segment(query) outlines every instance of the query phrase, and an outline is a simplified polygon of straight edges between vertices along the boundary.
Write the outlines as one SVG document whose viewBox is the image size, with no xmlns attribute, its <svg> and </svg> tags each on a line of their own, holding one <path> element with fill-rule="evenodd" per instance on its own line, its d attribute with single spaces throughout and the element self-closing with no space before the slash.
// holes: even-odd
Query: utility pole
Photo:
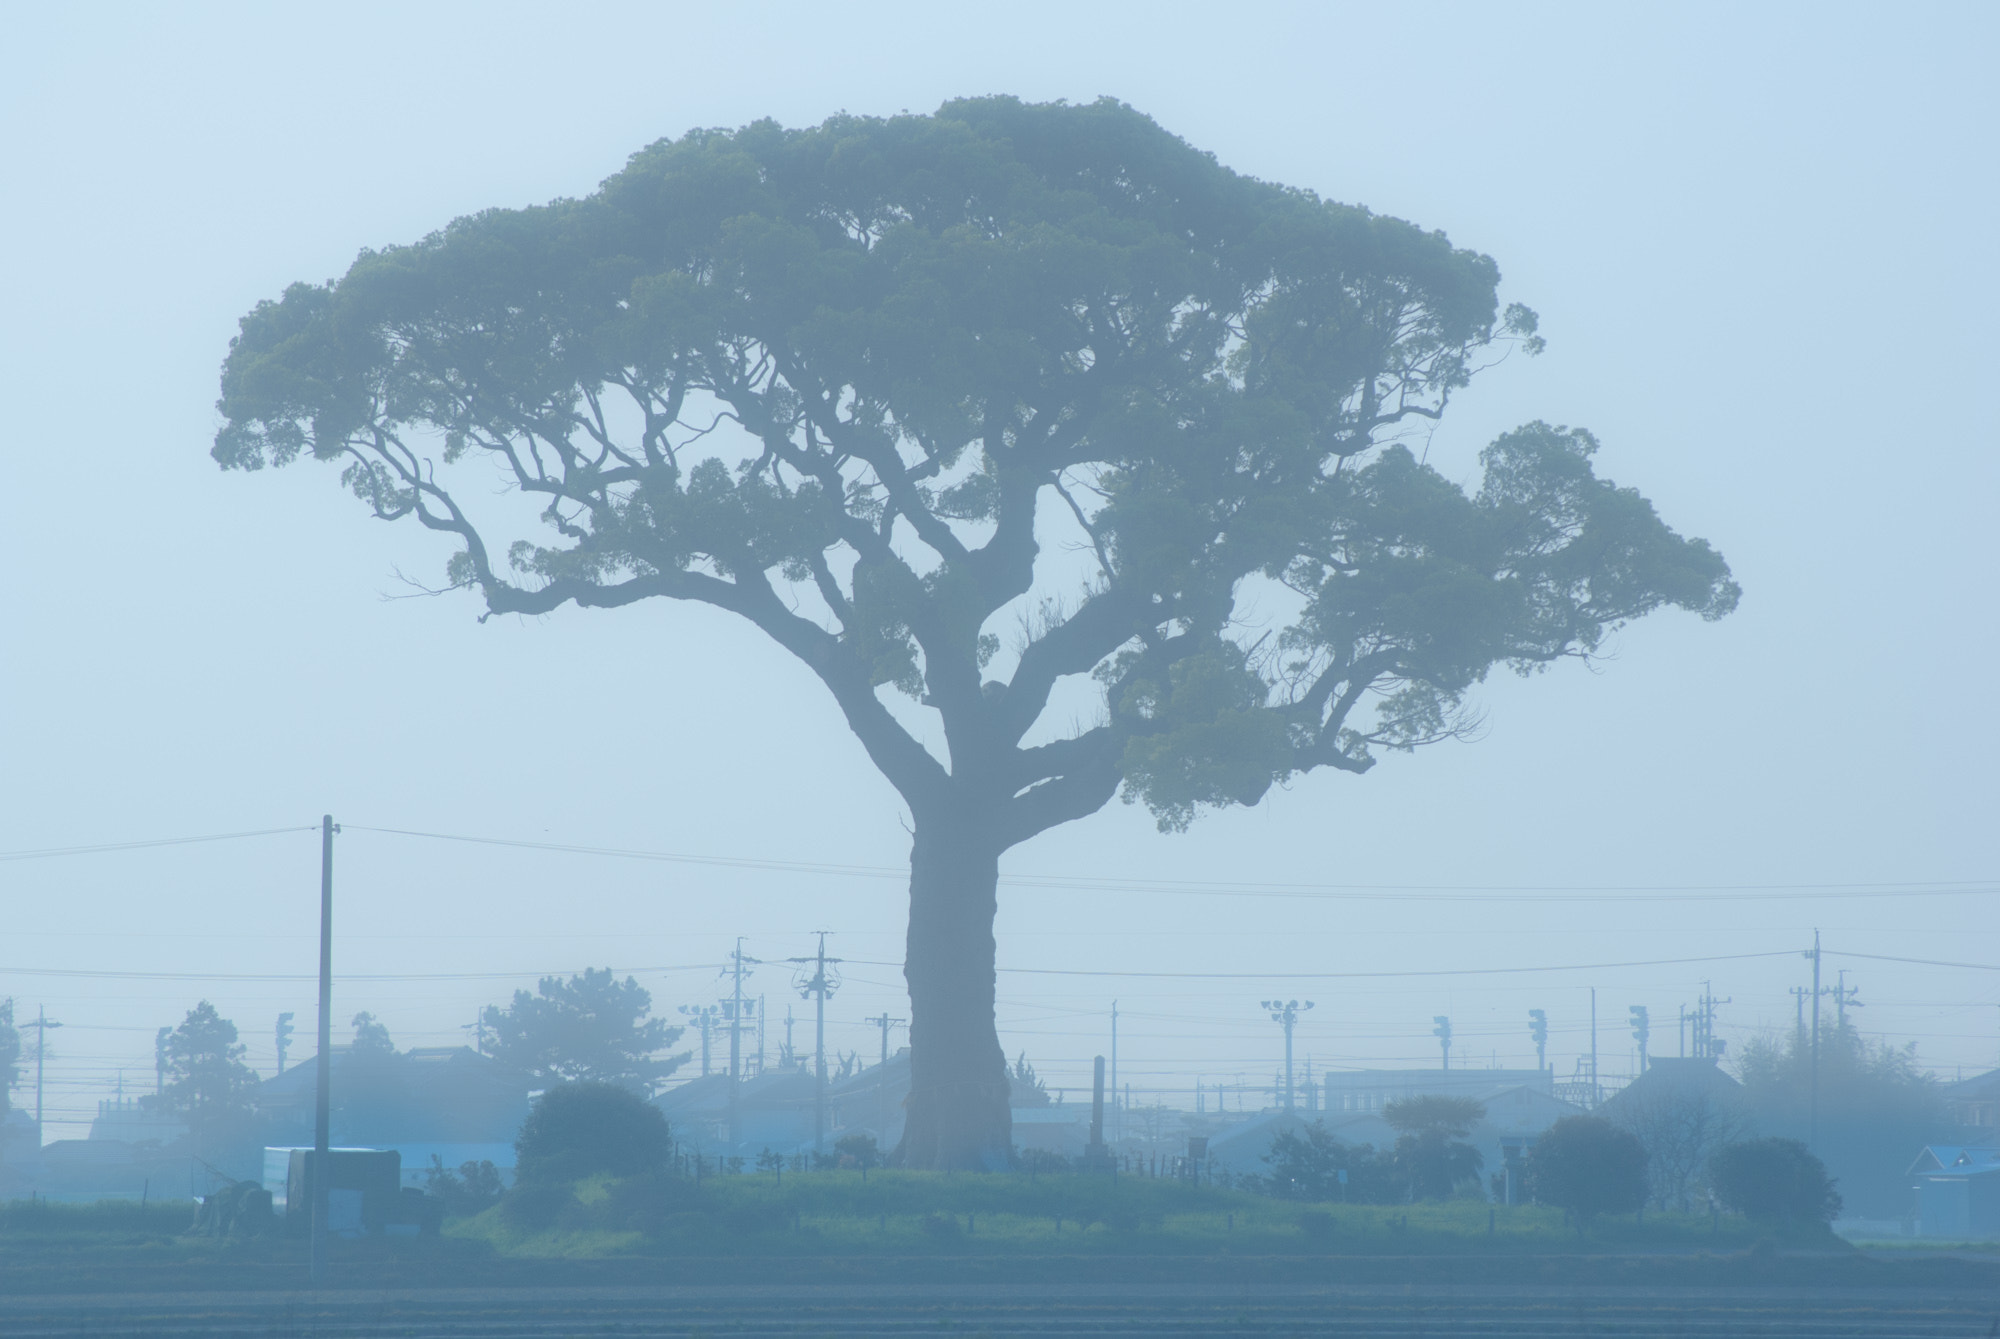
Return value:
<svg viewBox="0 0 2000 1339">
<path fill-rule="evenodd" d="M 1732 998 L 1717 999 L 1712 993 L 1712 982 L 1704 981 L 1703 990 L 1696 1007 L 1688 1016 L 1692 1055 L 1696 1058 L 1715 1060 L 1723 1053 L 1723 1044 L 1714 1038 L 1714 1027 L 1717 1005 L 1732 1003 Z"/>
<path fill-rule="evenodd" d="M 309 1178 L 311 1197 L 311 1279 L 316 1288 L 325 1286 L 328 1276 L 328 1214 L 330 1182 L 330 1040 L 332 997 L 332 906 L 333 838 L 338 830 L 329 814 L 322 819 L 322 851 L 314 1149 L 312 1169 Z"/>
<path fill-rule="evenodd" d="M 1549 1034 L 1547 1015 L 1545 1009 L 1529 1009 L 1530 1030 L 1537 1054 L 1537 1067 L 1539 1071 L 1546 1069 L 1546 1048 Z"/>
<path fill-rule="evenodd" d="M 173 1031 L 173 1027 L 160 1027 L 156 1033 L 156 1098 L 163 1096 L 167 1046 Z"/>
<path fill-rule="evenodd" d="M 1678 1054 L 1680 1058 L 1687 1058 L 1687 1034 L 1688 1011 L 1684 1003 L 1679 1006 L 1679 1011 L 1677 1035 L 1679 1044 Z"/>
<path fill-rule="evenodd" d="M 744 1004 L 743 987 L 746 966 L 760 962 L 743 954 L 743 937 L 738 937 L 731 958 L 731 964 L 723 973 L 733 977 L 732 998 L 727 1012 L 730 1040 L 730 1056 L 728 1102 L 728 1140 L 733 1154 L 740 1138 L 739 1087 L 742 1074 L 742 1039 Z"/>
<path fill-rule="evenodd" d="M 701 1043 L 701 1072 L 703 1079 L 711 1075 L 711 1038 L 714 1021 L 721 1011 L 720 1005 L 694 1006 L 679 1006 L 679 1012 L 688 1017 L 698 1029 Z"/>
<path fill-rule="evenodd" d="M 1857 1008 L 1864 1007 L 1858 999 L 1858 987 L 1846 988 L 1844 980 L 1846 969 L 1840 969 L 1837 975 L 1837 984 L 1833 993 L 1836 1002 L 1837 1016 L 1836 1029 L 1844 1034 L 1847 1026 L 1846 1011 L 1849 1007 Z"/>
<path fill-rule="evenodd" d="M 475 1040 L 475 1053 L 484 1056 L 487 1033 L 484 1011 L 476 1016 L 474 1022 L 460 1025 L 461 1030 L 469 1030 L 474 1032 Z"/>
<path fill-rule="evenodd" d="M 1643 1005 L 1635 1005 L 1628 1008 L 1632 1033 L 1638 1044 L 1639 1060 L 1639 1072 L 1643 1075 L 1648 1065 L 1649 1015 L 1647 1007 Z"/>
<path fill-rule="evenodd" d="M 1590 1093 L 1591 1109 L 1595 1109 L 1599 1102 L 1600 1096 L 1597 1044 L 1597 1019 L 1595 987 L 1590 987 L 1590 1014 L 1591 1032 L 1590 1055 Z"/>
<path fill-rule="evenodd" d="M 275 1032 L 277 1062 L 277 1073 L 282 1075 L 293 1029 L 292 1023 L 294 1012 L 281 1012 L 277 1017 Z"/>
<path fill-rule="evenodd" d="M 905 1020 L 890 1017 L 885 1010 L 882 1015 L 863 1020 L 868 1023 L 879 1027 L 881 1035 L 881 1058 L 877 1076 L 881 1137 L 886 1148 L 890 1115 L 886 1067 L 889 1056 L 888 1045 L 890 1027 L 902 1024 Z"/>
<path fill-rule="evenodd" d="M 1817 927 L 1814 932 L 1814 945 L 1809 955 L 1813 962 L 1810 1077 L 1809 1098 L 1809 1131 L 1808 1148 L 1817 1151 L 1817 1121 L 1819 1078 L 1819 1001 L 1821 994 L 1821 967 L 1820 934 Z"/>
<path fill-rule="evenodd" d="M 1122 1120 L 1118 1118 L 1117 1082 L 1118 1034 L 1118 1005 L 1115 999 L 1111 1002 L 1111 1035 L 1109 1077 L 1113 1117 L 1113 1141 L 1122 1135 Z"/>
<path fill-rule="evenodd" d="M 1277 1000 L 1264 1000 L 1260 1005 L 1270 1013 L 1271 1020 L 1282 1025 L 1285 1041 L 1285 1065 L 1282 1106 L 1288 1111 L 1295 1109 L 1295 1097 L 1293 1081 L 1293 1032 L 1300 1013 L 1315 1006 L 1310 999 L 1302 1003 L 1294 999 L 1289 1001 Z"/>
<path fill-rule="evenodd" d="M 1442 1070 L 1449 1072 L 1449 1058 L 1452 1036 L 1452 1030 L 1449 1016 L 1434 1016 L 1433 1034 L 1440 1039 L 1442 1058 Z"/>
<path fill-rule="evenodd" d="M 1806 987 L 1792 987 L 1787 990 L 1795 998 L 1795 1038 L 1794 1055 L 1805 1050 L 1807 1035 L 1805 1017 L 1805 1001 L 1809 992 Z"/>
<path fill-rule="evenodd" d="M 783 1061 L 785 1065 L 790 1066 L 796 1063 L 796 1058 L 793 1040 L 794 1020 L 791 1007 L 788 1003 L 784 1022 L 785 1030 L 785 1040 L 783 1046 Z"/>
<path fill-rule="evenodd" d="M 825 1006 L 828 996 L 839 987 L 838 977 L 828 975 L 828 967 L 843 960 L 827 958 L 825 942 L 828 932 L 819 930 L 817 952 L 812 958 L 797 957 L 786 960 L 801 966 L 794 983 L 802 996 L 816 999 L 815 1090 L 815 1122 L 814 1145 L 816 1153 L 823 1151 L 826 1112 L 827 1074 L 824 1041 Z M 810 976 L 804 976 L 804 965 L 811 965 L 814 969 Z M 883 1033 L 886 1050 L 886 1025 Z"/>
<path fill-rule="evenodd" d="M 36 1064 L 36 1112 L 35 1121 L 39 1146 L 42 1137 L 43 1109 L 44 1061 L 46 1046 L 46 1031 L 63 1025 L 59 1022 L 54 1022 L 46 1019 L 44 1007 L 38 1006 L 37 1018 L 32 1025 L 37 1031 Z"/>
</svg>

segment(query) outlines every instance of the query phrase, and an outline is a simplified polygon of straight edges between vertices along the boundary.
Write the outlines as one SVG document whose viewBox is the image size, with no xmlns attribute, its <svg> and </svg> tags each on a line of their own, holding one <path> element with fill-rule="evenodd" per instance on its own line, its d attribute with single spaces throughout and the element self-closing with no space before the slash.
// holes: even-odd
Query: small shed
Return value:
<svg viewBox="0 0 2000 1339">
<path fill-rule="evenodd" d="M 2000 1236 L 2000 1147 L 1932 1145 L 1924 1149 L 1910 1169 L 1917 1200 L 1918 1234 L 1926 1237 L 1981 1238 Z"/>
<path fill-rule="evenodd" d="M 328 1230 L 336 1235 L 357 1236 L 401 1219 L 401 1156 L 394 1150 L 359 1148 L 328 1149 Z M 283 1209 L 287 1222 L 296 1229 L 309 1223 L 317 1156 L 314 1148 L 265 1149 L 265 1182 L 276 1204 L 281 1189 L 272 1184 L 277 1167 L 283 1166 Z"/>
</svg>

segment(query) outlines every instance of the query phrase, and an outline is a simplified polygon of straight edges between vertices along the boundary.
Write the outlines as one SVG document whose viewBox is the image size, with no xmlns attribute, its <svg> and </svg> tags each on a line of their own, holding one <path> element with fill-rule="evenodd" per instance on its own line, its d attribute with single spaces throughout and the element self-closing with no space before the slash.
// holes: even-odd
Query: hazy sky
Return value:
<svg viewBox="0 0 2000 1339">
<path fill-rule="evenodd" d="M 412 241 L 462 213 L 588 193 L 635 149 L 696 126 L 929 109 L 950 96 L 1120 97 L 1240 170 L 1447 231 L 1495 257 L 1506 299 L 1537 308 L 1549 351 L 1481 377 L 1432 443 L 1432 459 L 1468 478 L 1473 456 L 1497 432 L 1534 417 L 1591 427 L 1601 469 L 1725 552 L 1745 590 L 1742 609 L 1719 625 L 1662 615 L 1626 632 L 1599 668 L 1494 680 L 1483 739 L 1390 758 L 1365 778 L 1319 774 L 1187 834 L 1157 836 L 1142 809 L 1112 809 L 1016 850 L 1006 871 L 1036 876 L 1344 886 L 1370 896 L 1003 889 L 1002 967 L 1263 977 L 1002 976 L 1002 1040 L 1063 1082 L 1084 1082 L 1115 997 L 1126 1019 L 1120 1077 L 1139 1089 L 1266 1081 L 1283 1052 L 1256 1003 L 1273 992 L 1317 1000 L 1297 1043 L 1319 1065 L 1434 1062 L 1432 1014 L 1450 1014 L 1457 1059 L 1532 1064 L 1525 1009 L 1548 1008 L 1565 1075 L 1588 1043 L 1588 987 L 1597 986 L 1606 1072 L 1624 1069 L 1627 1005 L 1648 1005 L 1656 1052 L 1707 978 L 1729 1000 L 1721 1034 L 1788 1024 L 1808 965 L 1797 955 L 1548 974 L 1312 980 L 1298 974 L 1571 965 L 1796 951 L 1824 932 L 1829 970 L 1843 967 L 1866 1022 L 1950 1073 L 2000 1058 L 2000 974 L 1835 956 L 1839 951 L 1998 964 L 1993 769 L 1997 461 L 1990 316 L 1997 307 L 1992 6 L 333 5 L 16 6 L 0 49 L 0 400 L 8 407 L 2 560 L 12 582 L 0 670 L 0 851 L 306 825 L 329 811 L 354 825 L 773 861 L 899 867 L 904 817 L 815 682 L 745 627 L 711 611 L 659 605 L 478 624 L 474 597 L 390 600 L 398 571 L 435 579 L 448 551 L 423 532 L 369 521 L 329 469 L 222 475 L 208 457 L 217 372 L 237 317 L 293 280 L 341 274 L 361 247 Z M 876 1050 L 871 1013 L 908 1017 L 898 975 L 904 891 L 895 879 L 525 852 L 351 831 L 340 839 L 337 1016 L 373 1010 L 403 1044 L 439 1044 L 535 973 L 607 964 L 636 972 L 664 1010 L 714 997 L 713 964 L 739 935 L 766 960 L 810 951 L 810 931 L 853 961 L 829 1033 L 843 1049 Z M 318 850 L 311 834 L 1 864 L 0 991 L 27 1017 L 43 1004 L 66 1030 L 51 1035 L 51 1137 L 79 1133 L 122 1070 L 130 1088 L 150 1085 L 153 1030 L 214 999 L 268 1073 L 272 1015 L 290 1008 L 311 1032 Z M 781 1016 L 789 970 L 767 965 L 753 979 Z"/>
</svg>

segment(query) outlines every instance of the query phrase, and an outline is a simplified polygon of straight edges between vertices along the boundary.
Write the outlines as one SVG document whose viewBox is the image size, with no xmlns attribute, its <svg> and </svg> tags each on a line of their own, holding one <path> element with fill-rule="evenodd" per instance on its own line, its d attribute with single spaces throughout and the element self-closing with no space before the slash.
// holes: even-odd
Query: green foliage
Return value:
<svg viewBox="0 0 2000 1339">
<path fill-rule="evenodd" d="M 457 540 L 446 578 L 502 613 L 669 598 L 704 602 L 749 618 L 818 674 L 921 824 L 963 772 L 1004 844 L 1098 809 L 1120 790 L 1171 830 L 1318 766 L 1365 771 L 1377 749 L 1406 750 L 1463 732 L 1464 694 L 1496 664 L 1524 670 L 1595 651 L 1612 629 L 1663 606 L 1721 617 L 1739 594 L 1719 554 L 1668 529 L 1641 495 L 1595 477 L 1589 433 L 1534 422 L 1494 442 L 1471 495 L 1398 444 L 1409 428 L 1436 419 L 1496 343 L 1540 350 L 1535 313 L 1499 303 L 1495 262 L 1412 225 L 1235 174 L 1126 106 L 982 98 L 884 120 L 842 115 L 810 129 L 705 130 L 648 146 L 589 198 L 467 216 L 418 243 L 365 252 L 339 281 L 294 287 L 246 315 L 223 370 L 216 461 L 246 471 L 310 456 L 343 465 L 343 481 L 377 517 L 409 518 Z M 1103 718 L 1055 744 L 1021 749 L 1059 682 L 1097 673 Z M 511 532 L 483 511 L 484 470 L 452 481 L 479 459 L 543 507 L 542 530 Z M 874 696 L 887 685 L 938 710 L 955 771 L 950 775 Z M 1065 525 L 1087 569 L 1043 578 L 1038 535 Z M 1019 608 L 1042 608 L 1005 677 L 986 677 Z"/>
<path fill-rule="evenodd" d="M 221 1018 L 212 1003 L 202 1000 L 164 1040 L 165 1082 L 152 1107 L 187 1123 L 199 1149 L 212 1150 L 219 1141 L 239 1131 L 252 1115 L 257 1076 L 241 1060 L 247 1048 L 238 1042 L 238 1030 L 231 1021 Z"/>
<path fill-rule="evenodd" d="M 1021 1052 L 1009 1073 L 1010 1105 L 1016 1107 L 1044 1107 L 1050 1105 L 1052 1100 L 1043 1081 Z"/>
<path fill-rule="evenodd" d="M 1384 1105 L 1381 1116 L 1399 1135 L 1393 1154 L 1396 1166 L 1417 1198 L 1446 1199 L 1467 1182 L 1474 1181 L 1483 1163 L 1483 1155 L 1463 1139 L 1486 1115 L 1484 1104 L 1472 1099 L 1430 1094 L 1392 1100 Z"/>
<path fill-rule="evenodd" d="M 489 1160 L 469 1160 L 461 1164 L 456 1171 L 445 1167 L 440 1156 L 433 1153 L 431 1166 L 426 1173 L 426 1191 L 440 1201 L 446 1214 L 452 1217 L 470 1217 L 486 1210 L 500 1200 L 504 1187 L 497 1168 Z"/>
<path fill-rule="evenodd" d="M 858 1132 L 841 1137 L 835 1141 L 834 1147 L 837 1165 L 868 1169 L 882 1165 L 882 1156 L 875 1137 L 870 1134 Z"/>
<path fill-rule="evenodd" d="M 516 1140 L 517 1176 L 522 1183 L 566 1182 L 601 1173 L 627 1177 L 665 1166 L 672 1155 L 672 1139 L 663 1113 L 628 1088 L 602 1082 L 575 1082 L 551 1088 L 536 1098 Z"/>
<path fill-rule="evenodd" d="M 1722 1204 L 1757 1222 L 1805 1223 L 1824 1224 L 1839 1216 L 1843 1201 L 1824 1163 L 1797 1140 L 1769 1137 L 1734 1143 L 1718 1151 L 1711 1160 L 1709 1181 Z"/>
<path fill-rule="evenodd" d="M 707 1176 L 701 1181 L 659 1173 L 509 1195 L 501 1212 L 454 1224 L 452 1235 L 487 1241 L 506 1253 L 544 1256 L 625 1255 L 675 1258 L 877 1256 L 899 1260 L 942 1255 L 1021 1255 L 1042 1263 L 1059 1256 L 1288 1257 L 1310 1254 L 1393 1256 L 1574 1253 L 1563 1213 L 1551 1207 L 1497 1206 L 1489 1236 L 1489 1204 L 1474 1200 L 1385 1204 L 1341 1203 L 1336 1196 L 1313 1203 L 1164 1179 L 1062 1173 L 938 1174 L 893 1170 L 849 1170 L 787 1171 L 781 1183 L 769 1176 Z M 1754 1239 L 1754 1229 L 1732 1215 L 1715 1226 L 1706 1215 L 1648 1215 L 1642 1225 L 1630 1217 L 1598 1220 L 1594 1239 L 1600 1249 L 1737 1250 Z M 956 1220 L 959 1233 L 926 1228 L 931 1215 Z"/>
<path fill-rule="evenodd" d="M 1370 1145 L 1348 1146 L 1329 1133 L 1321 1122 L 1281 1131 L 1263 1160 L 1272 1170 L 1252 1187 L 1280 1198 L 1313 1201 L 1339 1200 L 1356 1203 L 1398 1203 L 1408 1198 L 1408 1174 L 1393 1155 L 1379 1153 Z"/>
<path fill-rule="evenodd" d="M 1574 1214 L 1580 1229 L 1602 1214 L 1634 1212 L 1643 1204 L 1647 1192 L 1645 1150 L 1634 1135 L 1598 1117 L 1571 1116 L 1557 1121 L 1544 1132 L 1530 1151 L 1526 1168 L 1529 1191 L 1538 1200 Z"/>
<path fill-rule="evenodd" d="M 651 995 L 630 976 L 621 982 L 608 969 L 589 969 L 571 978 L 545 977 L 539 982 L 537 994 L 518 989 L 506 1010 L 488 1005 L 481 1019 L 491 1035 L 494 1058 L 523 1075 L 533 1087 L 584 1082 L 620 1084 L 649 1094 L 687 1059 L 687 1055 L 659 1056 L 682 1035 L 682 1029 L 650 1017 Z"/>
<path fill-rule="evenodd" d="M 1862 1217 L 1895 1218 L 1904 1212 L 1908 1197 L 1907 1168 L 1923 1145 L 1946 1137 L 1951 1131 L 1938 1081 L 1918 1066 L 1915 1046 L 1868 1041 L 1853 1027 L 1828 1019 L 1822 1025 L 1819 1042 L 1817 1132 L 1813 1147 L 1836 1178 L 1850 1209 Z M 1803 1141 L 1812 1134 L 1812 1059 L 1810 1037 L 1789 1030 L 1777 1038 L 1753 1039 L 1744 1049 L 1737 1066 L 1751 1123 L 1762 1133 Z"/>
</svg>

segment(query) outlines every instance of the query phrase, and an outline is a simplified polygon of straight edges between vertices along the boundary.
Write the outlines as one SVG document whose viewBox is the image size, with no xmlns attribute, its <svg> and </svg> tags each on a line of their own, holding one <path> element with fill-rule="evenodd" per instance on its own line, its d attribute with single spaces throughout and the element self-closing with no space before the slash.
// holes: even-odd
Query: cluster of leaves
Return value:
<svg viewBox="0 0 2000 1339">
<path fill-rule="evenodd" d="M 1951 1133 L 1939 1082 L 1918 1065 L 1914 1046 L 1869 1041 L 1853 1025 L 1828 1018 L 1821 1029 L 1818 1044 L 1816 1121 L 1814 1109 L 1815 1063 L 1809 1030 L 1754 1040 L 1745 1046 L 1737 1065 L 1746 1109 L 1759 1132 L 1801 1141 L 1809 1137 L 1839 1183 L 1851 1209 L 1864 1216 L 1891 1218 L 1903 1214 L 1909 1194 L 1905 1171 L 1922 1147 Z"/>
<path fill-rule="evenodd" d="M 1571 1116 L 1556 1121 L 1541 1135 L 1528 1155 L 1526 1169 L 1527 1190 L 1537 1201 L 1569 1211 L 1580 1233 L 1599 1215 L 1638 1211 L 1647 1195 L 1646 1152 L 1636 1135 L 1600 1117 Z"/>
<path fill-rule="evenodd" d="M 245 317 L 225 367 L 215 459 L 233 469 L 327 459 L 378 517 L 410 517 L 459 541 L 448 575 L 499 613 L 624 604 L 655 596 L 704 602 L 748 618 L 814 670 L 919 819 L 969 786 L 1002 846 L 1099 808 L 1121 789 L 1171 829 L 1316 766 L 1364 771 L 1377 748 L 1408 749 L 1461 731 L 1464 693 L 1497 663 L 1524 669 L 1595 650 L 1617 625 L 1669 604 L 1719 618 L 1738 598 L 1719 554 L 1666 528 L 1642 496 L 1595 477 L 1589 434 L 1536 422 L 1493 443 L 1471 496 L 1396 440 L 1437 417 L 1492 349 L 1541 347 L 1532 311 L 1499 305 L 1495 263 L 1412 225 L 1234 174 L 1122 104 L 1034 106 L 992 97 L 884 120 L 845 116 L 796 132 L 765 122 L 653 144 L 590 198 L 466 217 L 418 244 L 365 253 L 338 282 L 295 286 Z M 535 538 L 498 534 L 448 468 L 478 457 L 543 509 Z M 1102 682 L 1102 718 L 1051 744 L 1021 748 L 1061 680 Z M 887 685 L 939 711 L 950 771 L 875 697 Z M 1038 539 L 1054 507 L 1089 567 L 1054 584 Z M 1044 596 L 1007 679 L 987 678 L 1004 623 Z M 1245 626 L 1263 588 L 1289 591 L 1275 638 Z"/>
<path fill-rule="evenodd" d="M 432 1154 L 432 1164 L 426 1174 L 426 1191 L 440 1201 L 446 1214 L 452 1217 L 471 1217 L 498 1203 L 504 1192 L 504 1183 L 495 1165 L 489 1160 L 467 1160 L 455 1170 L 445 1167 L 440 1156 Z"/>
<path fill-rule="evenodd" d="M 1463 1140 L 1485 1115 L 1485 1107 L 1476 1100 L 1438 1095 L 1421 1095 L 1385 1103 L 1382 1117 L 1398 1134 L 1394 1147 L 1379 1151 L 1371 1144 L 1345 1145 L 1317 1121 L 1280 1132 L 1264 1160 L 1272 1170 L 1256 1181 L 1256 1189 L 1283 1198 L 1318 1201 L 1339 1199 L 1357 1203 L 1402 1203 L 1418 1199 L 1444 1200 L 1473 1190 L 1483 1159 L 1478 1150 Z"/>
<path fill-rule="evenodd" d="M 238 1039 L 238 1030 L 232 1021 L 222 1018 L 210 1002 L 203 1000 L 186 1015 L 182 1023 L 164 1036 L 162 1050 L 164 1083 L 158 1096 L 146 1099 L 153 1109 L 185 1122 L 199 1149 L 212 1149 L 224 1140 L 240 1133 L 253 1116 L 257 1075 L 242 1061 L 247 1049 Z"/>
<path fill-rule="evenodd" d="M 617 1084 L 649 1095 L 688 1058 L 688 1054 L 661 1055 L 682 1036 L 682 1029 L 650 1015 L 651 995 L 630 976 L 620 982 L 609 969 L 590 969 L 569 978 L 543 977 L 534 993 L 519 989 L 507 1007 L 486 1006 L 481 1017 L 496 1059 L 522 1076 L 531 1088 L 582 1082 Z"/>
<path fill-rule="evenodd" d="M 1485 1106 L 1474 1099 L 1428 1094 L 1389 1101 L 1382 1109 L 1383 1120 L 1399 1133 L 1393 1154 L 1396 1167 L 1409 1186 L 1414 1199 L 1446 1199 L 1476 1180 L 1484 1156 L 1464 1139 L 1485 1116 Z"/>
<path fill-rule="evenodd" d="M 624 1177 L 662 1170 L 673 1156 L 673 1142 L 667 1122 L 659 1109 L 625 1086 L 600 1082 L 577 1082 L 551 1088 L 536 1098 L 516 1140 L 517 1178 L 522 1184 L 568 1182 L 599 1174 Z"/>
<path fill-rule="evenodd" d="M 1711 1161 L 1710 1180 L 1721 1204 L 1759 1223 L 1823 1226 L 1839 1215 L 1843 1201 L 1825 1164 L 1798 1140 L 1769 1137 L 1737 1142 L 1718 1151 Z"/>
</svg>

